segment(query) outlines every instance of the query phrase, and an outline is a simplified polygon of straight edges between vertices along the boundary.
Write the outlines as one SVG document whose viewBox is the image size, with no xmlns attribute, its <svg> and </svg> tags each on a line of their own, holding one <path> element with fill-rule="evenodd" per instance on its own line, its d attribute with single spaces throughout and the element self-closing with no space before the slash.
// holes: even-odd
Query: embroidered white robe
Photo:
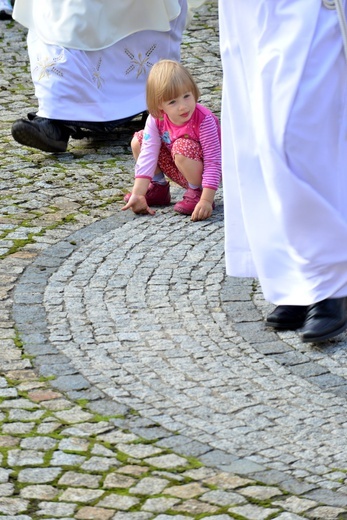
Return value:
<svg viewBox="0 0 347 520">
<path fill-rule="evenodd" d="M 32 77 L 39 106 L 37 116 L 60 120 L 98 122 L 112 121 L 132 116 L 146 109 L 145 86 L 148 72 L 153 64 L 161 58 L 180 59 L 180 45 L 187 18 L 187 0 L 114 0 L 20 0 L 16 0 L 13 17 L 20 23 L 29 28 L 27 41 Z M 200 5 L 205 0 L 190 0 Z"/>
</svg>

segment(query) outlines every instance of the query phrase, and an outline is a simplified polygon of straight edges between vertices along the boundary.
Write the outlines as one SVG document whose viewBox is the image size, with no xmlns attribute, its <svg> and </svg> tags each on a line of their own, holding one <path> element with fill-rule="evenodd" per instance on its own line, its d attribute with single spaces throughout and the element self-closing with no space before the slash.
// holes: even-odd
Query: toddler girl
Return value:
<svg viewBox="0 0 347 520">
<path fill-rule="evenodd" d="M 132 209 L 136 214 L 156 214 L 149 206 L 155 205 L 162 206 L 169 205 L 171 200 L 169 184 L 166 180 L 166 176 L 185 189 L 183 200 L 174 204 L 174 211 L 191 216 L 191 220 L 195 221 L 207 219 L 211 216 L 214 206 L 214 197 L 221 180 L 221 160 L 220 127 L 217 117 L 208 109 L 197 103 L 200 93 L 198 88 L 189 71 L 178 62 L 171 60 L 161 60 L 152 67 L 147 80 L 146 93 L 147 105 L 149 113 L 144 130 L 135 133 L 131 143 L 132 151 L 136 161 L 135 172 L 135 180 L 132 191 L 123 198 L 127 203 L 122 210 Z"/>
</svg>

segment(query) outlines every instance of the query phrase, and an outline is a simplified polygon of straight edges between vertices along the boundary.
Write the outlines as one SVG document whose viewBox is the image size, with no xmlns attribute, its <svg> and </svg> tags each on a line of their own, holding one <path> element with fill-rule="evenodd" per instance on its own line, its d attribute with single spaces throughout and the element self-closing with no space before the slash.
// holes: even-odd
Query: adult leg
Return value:
<svg viewBox="0 0 347 520">
<path fill-rule="evenodd" d="M 339 245 L 347 242 L 347 179 L 345 172 L 347 117 L 346 92 L 347 69 L 342 50 L 342 41 L 335 12 L 326 10 L 315 0 L 300 1 L 290 0 L 250 0 L 237 4 L 220 0 L 221 30 L 221 46 L 224 74 L 222 117 L 223 183 L 225 192 L 227 273 L 231 275 L 259 277 L 266 299 L 278 305 L 308 305 L 326 298 L 347 295 L 347 250 Z M 302 139 L 301 131 L 306 137 L 306 142 Z"/>
<path fill-rule="evenodd" d="M 327 11 L 317 2 L 300 2 L 282 0 L 275 2 L 250 0 L 238 5 L 220 0 L 221 46 L 224 74 L 223 103 L 222 107 L 223 165 L 226 214 L 226 250 L 228 274 L 239 276 L 258 276 L 266 299 L 282 306 L 304 308 L 309 306 L 310 326 L 309 337 L 323 338 L 325 334 L 312 331 L 312 320 L 319 321 L 319 328 L 325 327 L 321 309 L 327 299 L 334 303 L 339 322 L 333 325 L 335 332 L 345 327 L 344 297 L 347 293 L 347 257 L 345 248 L 339 246 L 347 241 L 347 219 L 346 210 L 347 180 L 345 175 L 346 139 L 346 65 L 342 51 L 342 43 L 335 12 Z M 331 326 L 331 305 L 329 301 L 328 319 Z"/>
</svg>

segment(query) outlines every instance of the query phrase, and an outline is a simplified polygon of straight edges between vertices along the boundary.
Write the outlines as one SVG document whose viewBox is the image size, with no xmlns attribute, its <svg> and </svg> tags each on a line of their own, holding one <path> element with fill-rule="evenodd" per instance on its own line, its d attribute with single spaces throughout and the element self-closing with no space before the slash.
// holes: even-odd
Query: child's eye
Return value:
<svg viewBox="0 0 347 520">
<path fill-rule="evenodd" d="M 185 94 L 184 97 L 185 99 L 190 97 L 191 94 L 189 93 Z"/>
<path fill-rule="evenodd" d="M 175 102 L 175 100 L 172 100 L 168 102 L 169 105 L 173 105 Z"/>
</svg>

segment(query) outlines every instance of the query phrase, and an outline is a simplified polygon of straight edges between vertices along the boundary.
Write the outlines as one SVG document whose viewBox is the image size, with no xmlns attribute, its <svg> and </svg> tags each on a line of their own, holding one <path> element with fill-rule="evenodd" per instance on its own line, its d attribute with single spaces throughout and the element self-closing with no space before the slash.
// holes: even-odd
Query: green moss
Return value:
<svg viewBox="0 0 347 520">
<path fill-rule="evenodd" d="M 108 206 L 114 203 L 123 201 L 124 194 L 119 195 L 115 196 L 112 198 L 107 199 L 104 203 L 99 206 L 98 205 L 98 209 L 103 209 Z"/>
<path fill-rule="evenodd" d="M 57 376 L 53 375 L 49 376 L 39 376 L 38 381 L 41 382 L 46 382 L 46 381 L 48 382 L 56 379 Z"/>
<path fill-rule="evenodd" d="M 188 464 L 189 462 L 190 469 L 198 469 L 204 466 L 203 465 L 198 459 L 197 459 L 193 457 L 188 457 L 190 456 L 186 457 Z"/>
<path fill-rule="evenodd" d="M 116 456 L 117 460 L 119 460 L 123 465 L 128 464 L 129 456 L 123 452 L 117 451 L 117 455 Z"/>
<path fill-rule="evenodd" d="M 248 520 L 247 518 L 241 515 L 235 514 L 237 513 L 233 513 L 229 511 L 228 512 L 228 513 L 231 517 L 232 519 L 237 520 Z M 201 518 L 203 518 L 202 516 Z"/>
<path fill-rule="evenodd" d="M 15 239 L 12 241 L 13 243 L 9 250 L 6 254 L 1 256 L 0 258 L 3 258 L 8 255 L 12 254 L 16 252 L 20 249 L 24 247 L 26 245 L 34 242 L 34 241 L 32 237 L 29 234 L 27 239 Z"/>
<path fill-rule="evenodd" d="M 44 236 L 47 230 L 53 230 L 64 224 L 68 224 L 73 222 L 77 222 L 75 214 L 68 214 L 59 221 L 55 223 L 36 233 L 29 233 L 27 239 L 16 239 L 12 241 L 12 245 L 6 253 L 0 256 L 0 260 L 8 256 L 15 253 L 29 244 L 35 243 L 35 237 Z M 8 234 L 13 232 L 13 228 L 12 230 L 7 230 L 0 236 L 5 239 Z M 30 226 L 30 222 L 26 221 L 25 227 Z"/>
<path fill-rule="evenodd" d="M 115 415 L 109 415 L 111 416 L 96 414 L 94 413 L 94 416 L 91 422 L 104 422 L 104 421 L 108 422 L 113 419 L 119 419 L 122 417 Z"/>
<path fill-rule="evenodd" d="M 88 407 L 87 406 L 89 403 L 88 399 L 77 399 L 75 402 L 82 408 Z"/>
<path fill-rule="evenodd" d="M 31 361 L 35 359 L 35 356 L 27 354 L 22 354 L 21 359 L 27 359 Z"/>
<path fill-rule="evenodd" d="M 14 342 L 15 346 L 19 348 L 23 348 L 23 343 L 19 336 L 18 332 L 16 330 L 16 336 L 15 334 Z"/>
<path fill-rule="evenodd" d="M 60 222 L 65 223 L 76 222 L 76 216 L 72 214 L 70 214 L 66 216 L 62 219 L 62 221 Z"/>
<path fill-rule="evenodd" d="M 133 409 L 129 410 L 128 414 L 134 416 L 138 416 L 139 418 L 140 414 L 137 410 Z"/>
</svg>

